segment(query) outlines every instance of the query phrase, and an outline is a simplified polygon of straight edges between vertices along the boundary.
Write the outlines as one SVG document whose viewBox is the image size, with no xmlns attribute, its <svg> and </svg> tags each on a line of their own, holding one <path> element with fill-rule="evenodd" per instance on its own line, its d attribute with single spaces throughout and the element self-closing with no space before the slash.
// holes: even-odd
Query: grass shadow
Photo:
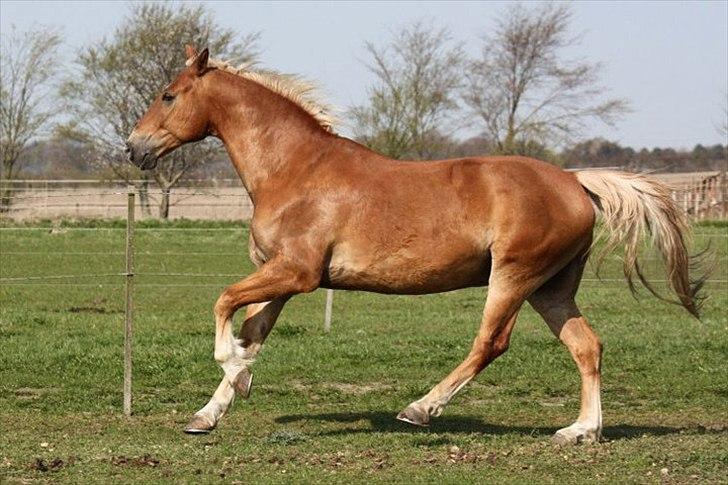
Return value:
<svg viewBox="0 0 728 485">
<path fill-rule="evenodd" d="M 638 426 L 626 424 L 620 424 L 603 428 L 603 438 L 611 440 L 622 440 L 638 438 L 644 436 L 660 436 L 683 433 L 690 434 L 717 434 L 728 433 L 727 429 L 711 429 L 703 426 L 683 427 L 651 426 Z"/>
<path fill-rule="evenodd" d="M 347 412 L 284 415 L 274 419 L 278 423 L 291 423 L 305 421 L 316 421 L 343 424 L 367 421 L 370 425 L 323 431 L 320 435 L 327 436 L 389 432 L 396 433 L 477 433 L 493 435 L 517 434 L 531 436 L 549 436 L 557 431 L 557 427 L 543 427 L 500 425 L 487 423 L 479 419 L 465 416 L 445 416 L 433 419 L 428 427 L 418 427 L 404 423 L 395 419 L 396 413 L 383 411 Z M 681 433 L 698 434 L 713 434 L 728 433 L 726 429 L 709 429 L 701 427 L 638 426 L 627 424 L 620 424 L 603 428 L 603 437 L 608 440 L 624 440 L 638 438 L 644 436 L 661 436 Z"/>
<path fill-rule="evenodd" d="M 510 434 L 541 435 L 549 435 L 555 432 L 557 428 L 543 427 L 513 426 L 504 426 L 487 423 L 479 419 L 465 416 L 444 416 L 433 419 L 428 427 L 419 427 L 408 424 L 395 419 L 397 412 L 379 411 L 367 411 L 369 412 L 301 414 L 281 416 L 274 420 L 279 423 L 289 423 L 305 421 L 314 421 L 344 424 L 365 421 L 369 423 L 368 427 L 361 426 L 325 431 L 320 434 L 326 436 L 377 433 L 386 432 L 415 434 L 420 433 L 478 433 L 498 435 Z"/>
</svg>

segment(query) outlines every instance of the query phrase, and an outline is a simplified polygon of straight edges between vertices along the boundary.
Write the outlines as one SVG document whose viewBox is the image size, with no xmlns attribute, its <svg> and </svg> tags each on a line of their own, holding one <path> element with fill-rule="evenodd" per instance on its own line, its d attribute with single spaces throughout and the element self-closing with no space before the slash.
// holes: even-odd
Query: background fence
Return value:
<svg viewBox="0 0 728 485">
<path fill-rule="evenodd" d="M 717 172 L 704 172 L 657 174 L 652 175 L 674 188 L 672 194 L 674 199 L 695 220 L 710 219 L 724 219 L 728 217 L 728 189 L 725 170 Z"/>
<path fill-rule="evenodd" d="M 10 205 L 4 216 L 14 220 L 23 220 L 47 218 L 125 218 L 127 211 L 126 201 L 118 195 L 126 191 L 127 181 L 81 180 L 15 180 L 3 182 L 9 195 Z M 224 179 L 212 182 L 206 181 L 200 184 L 189 182 L 184 186 L 169 189 L 170 203 L 169 217 L 174 219 L 181 218 L 205 220 L 248 220 L 252 215 L 252 202 L 238 179 Z M 135 210 L 136 219 L 157 218 L 163 190 L 149 181 L 132 181 L 139 197 Z"/>
<path fill-rule="evenodd" d="M 3 182 L 9 194 L 10 205 L 4 216 L 16 220 L 23 220 L 45 218 L 126 218 L 126 202 L 117 195 L 126 189 L 127 181 L 77 180 L 15 180 Z M 223 179 L 214 181 L 187 182 L 185 186 L 175 187 L 170 190 L 170 204 L 169 217 L 173 219 L 248 220 L 252 215 L 252 204 L 245 190 L 238 179 Z M 674 200 L 695 220 L 728 218 L 728 188 L 725 171 L 718 171 L 669 174 L 650 174 L 671 186 Z M 136 207 L 136 219 L 157 218 L 163 190 L 149 181 L 133 181 L 140 197 Z"/>
</svg>

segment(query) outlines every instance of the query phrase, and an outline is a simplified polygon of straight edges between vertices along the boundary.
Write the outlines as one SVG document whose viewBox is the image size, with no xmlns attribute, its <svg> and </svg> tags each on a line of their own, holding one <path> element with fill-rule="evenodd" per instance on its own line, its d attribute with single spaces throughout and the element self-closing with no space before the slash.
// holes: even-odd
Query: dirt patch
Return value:
<svg viewBox="0 0 728 485">
<path fill-rule="evenodd" d="M 25 387 L 21 388 L 17 388 L 14 392 L 17 399 L 22 400 L 32 400 L 40 398 L 49 393 L 54 392 L 58 390 L 57 388 L 36 388 Z"/>
<path fill-rule="evenodd" d="M 99 314 L 120 313 L 120 310 L 112 310 L 106 307 L 107 300 L 103 298 L 97 298 L 85 305 L 75 306 L 68 308 L 68 312 L 75 313 L 86 313 Z"/>
<path fill-rule="evenodd" d="M 415 465 L 434 465 L 438 466 L 444 464 L 453 465 L 460 464 L 486 463 L 494 466 L 499 457 L 494 452 L 480 453 L 473 450 L 466 451 L 455 445 L 452 445 L 444 448 L 444 452 L 436 453 L 430 452 L 423 458 L 411 459 L 411 463 Z"/>
<path fill-rule="evenodd" d="M 390 459 L 389 455 L 385 453 L 381 453 L 376 451 L 372 449 L 366 449 L 354 457 L 361 459 L 366 459 L 371 460 L 371 470 L 376 471 L 382 470 L 391 466 Z"/>
<path fill-rule="evenodd" d="M 107 309 L 102 307 L 80 306 L 69 307 L 68 311 L 72 313 L 85 313 L 102 314 L 113 313 Z M 119 312 L 114 312 L 117 313 Z"/>
<path fill-rule="evenodd" d="M 307 456 L 302 460 L 295 460 L 307 466 L 322 466 L 331 469 L 335 469 L 343 467 L 351 463 L 351 460 L 346 453 L 339 451 L 340 452 L 321 454 L 314 454 Z"/>
<path fill-rule="evenodd" d="M 38 471 L 43 473 L 50 472 L 56 472 L 65 467 L 73 464 L 74 459 L 70 458 L 65 461 L 59 458 L 55 458 L 51 460 L 46 460 L 42 458 L 36 458 L 34 462 L 30 466 L 31 470 Z"/>
<path fill-rule="evenodd" d="M 479 461 L 480 457 L 478 454 L 461 450 L 458 446 L 454 445 L 448 448 L 448 456 L 447 461 L 452 464 L 457 463 L 474 463 Z"/>
<path fill-rule="evenodd" d="M 389 454 L 372 449 L 367 449 L 355 454 L 348 452 L 340 451 L 329 453 L 291 453 L 267 457 L 256 455 L 244 457 L 243 463 L 266 463 L 282 468 L 300 466 L 328 469 L 332 471 L 342 469 L 357 469 L 375 472 L 389 468 L 393 466 Z"/>
</svg>

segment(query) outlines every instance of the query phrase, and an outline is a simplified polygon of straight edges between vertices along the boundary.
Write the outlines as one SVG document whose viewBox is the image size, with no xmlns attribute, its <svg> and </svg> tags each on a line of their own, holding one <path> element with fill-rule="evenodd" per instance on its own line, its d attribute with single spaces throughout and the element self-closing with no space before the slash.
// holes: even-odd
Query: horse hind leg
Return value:
<svg viewBox="0 0 728 485">
<path fill-rule="evenodd" d="M 602 416 L 600 390 L 601 380 L 601 361 L 602 347 L 598 338 L 578 309 L 574 297 L 583 271 L 584 261 L 578 257 L 563 270 L 530 296 L 528 301 L 543 318 L 551 330 L 569 350 L 578 368 L 581 378 L 581 404 L 579 416 L 575 423 L 556 432 L 553 440 L 560 444 L 576 444 L 582 442 L 596 442 L 600 440 L 602 427 Z"/>
<path fill-rule="evenodd" d="M 236 348 L 235 353 L 243 364 L 240 370 L 232 381 L 227 375 L 223 377 L 218 387 L 210 400 L 205 406 L 195 413 L 184 431 L 191 434 L 200 434 L 212 431 L 221 417 L 226 413 L 233 402 L 236 392 L 246 399 L 249 394 L 252 381 L 252 376 L 249 367 L 257 356 L 265 339 L 270 332 L 278 317 L 287 299 L 282 297 L 269 302 L 249 305 L 246 309 L 246 317 L 237 340 L 229 336 Z"/>
</svg>

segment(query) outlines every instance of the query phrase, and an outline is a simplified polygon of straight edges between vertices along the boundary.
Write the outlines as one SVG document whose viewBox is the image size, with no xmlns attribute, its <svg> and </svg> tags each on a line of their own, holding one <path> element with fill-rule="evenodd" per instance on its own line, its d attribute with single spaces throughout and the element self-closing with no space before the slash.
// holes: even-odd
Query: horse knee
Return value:
<svg viewBox="0 0 728 485">
<path fill-rule="evenodd" d="M 232 294 L 230 290 L 226 288 L 218 298 L 215 303 L 213 307 L 213 313 L 218 321 L 225 321 L 231 318 L 234 311 L 234 299 Z"/>
</svg>

